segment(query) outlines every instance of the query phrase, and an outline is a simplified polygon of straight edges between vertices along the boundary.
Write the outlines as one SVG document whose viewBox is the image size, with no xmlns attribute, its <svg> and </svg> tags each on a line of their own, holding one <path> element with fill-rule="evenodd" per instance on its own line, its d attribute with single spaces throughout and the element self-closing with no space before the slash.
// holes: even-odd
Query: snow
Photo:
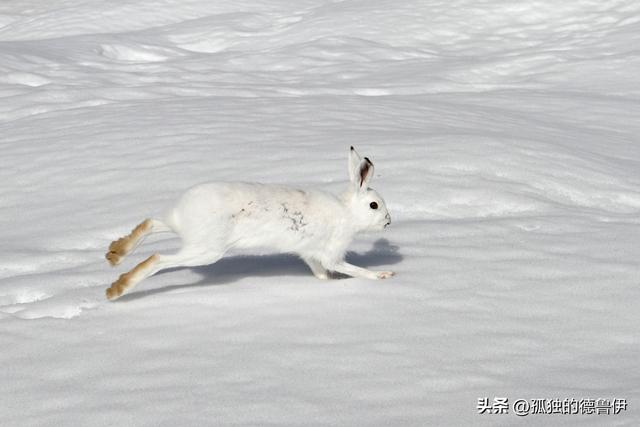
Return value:
<svg viewBox="0 0 640 427">
<path fill-rule="evenodd" d="M 479 415 L 477 398 L 627 398 L 630 408 L 617 415 L 530 415 L 525 422 L 536 424 L 638 425 L 639 382 L 640 218 L 640 5 L 637 1 L 406 1 L 165 1 L 28 0 L 0 3 L 0 342 L 0 416 L 4 425 L 221 425 L 226 424 L 453 425 L 514 424 L 517 415 Z M 186 188 L 204 181 L 244 180 L 314 187 L 339 192 L 347 182 L 347 150 L 351 144 L 374 161 L 377 171 L 372 185 L 386 200 L 394 222 L 384 233 L 361 236 L 352 246 L 349 261 L 369 268 L 394 270 L 398 275 L 385 281 L 315 279 L 301 261 L 288 254 L 234 253 L 214 265 L 159 273 L 116 302 L 107 302 L 103 292 L 117 276 L 154 252 L 175 252 L 180 242 L 166 236 L 152 237 L 119 267 L 110 268 L 103 257 L 110 242 L 171 204 Z"/>
</svg>

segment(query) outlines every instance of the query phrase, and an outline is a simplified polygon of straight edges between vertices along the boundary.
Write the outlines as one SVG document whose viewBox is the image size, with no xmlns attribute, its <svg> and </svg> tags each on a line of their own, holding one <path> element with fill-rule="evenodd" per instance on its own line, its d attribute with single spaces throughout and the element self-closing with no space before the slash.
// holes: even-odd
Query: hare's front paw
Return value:
<svg viewBox="0 0 640 427">
<path fill-rule="evenodd" d="M 391 277 L 395 275 L 395 273 L 391 271 L 379 271 L 381 272 L 377 272 L 376 275 L 377 279 L 386 279 Z"/>
</svg>

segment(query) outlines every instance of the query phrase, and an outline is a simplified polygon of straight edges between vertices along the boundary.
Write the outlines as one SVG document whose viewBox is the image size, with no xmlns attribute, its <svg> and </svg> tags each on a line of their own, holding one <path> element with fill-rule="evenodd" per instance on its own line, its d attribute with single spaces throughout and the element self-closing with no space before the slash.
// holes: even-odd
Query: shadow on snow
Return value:
<svg viewBox="0 0 640 427">
<path fill-rule="evenodd" d="M 164 274 L 189 268 L 203 276 L 201 280 L 195 283 L 182 285 L 171 285 L 159 288 L 134 292 L 124 295 L 116 301 L 129 301 L 177 289 L 181 289 L 228 284 L 243 277 L 252 276 L 262 277 L 279 276 L 306 276 L 313 277 L 311 272 L 307 266 L 298 256 L 290 254 L 274 254 L 270 255 L 234 256 L 226 257 L 210 265 L 197 267 L 183 267 L 164 270 L 155 275 Z M 399 253 L 398 246 L 392 244 L 385 238 L 377 240 L 369 251 L 361 254 L 351 251 L 347 253 L 346 258 L 347 262 L 366 268 L 371 268 L 376 266 L 397 264 L 403 260 L 403 256 Z M 336 274 L 331 277 L 339 279 L 347 277 L 343 275 Z"/>
</svg>

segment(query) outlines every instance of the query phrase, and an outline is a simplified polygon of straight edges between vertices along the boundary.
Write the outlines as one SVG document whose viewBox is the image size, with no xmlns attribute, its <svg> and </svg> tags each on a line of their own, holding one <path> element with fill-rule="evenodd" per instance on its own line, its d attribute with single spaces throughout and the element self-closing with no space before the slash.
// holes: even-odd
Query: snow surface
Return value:
<svg viewBox="0 0 640 427">
<path fill-rule="evenodd" d="M 634 0 L 432 1 L 260 1 L 158 0 L 106 2 L 95 0 L 23 0 L 0 2 L 0 364 L 0 420 L 6 426 L 57 425 L 430 425 L 535 424 L 640 425 L 640 268 L 640 2 Z M 109 243 L 146 218 L 164 210 L 190 185 L 209 180 L 239 180 L 284 183 L 340 191 L 347 180 L 346 157 L 351 144 L 377 165 L 373 186 L 385 197 L 394 221 L 384 233 L 363 236 L 353 244 L 349 259 L 360 266 L 397 271 L 397 277 L 383 281 L 352 279 L 317 281 L 302 262 L 289 254 L 234 254 L 211 266 L 159 273 L 113 304 L 105 300 L 105 287 L 150 253 L 175 251 L 180 242 L 157 235 L 115 270 L 103 258 Z M 478 397 L 520 398 L 627 398 L 630 408 L 617 416 L 478 415 Z"/>
</svg>

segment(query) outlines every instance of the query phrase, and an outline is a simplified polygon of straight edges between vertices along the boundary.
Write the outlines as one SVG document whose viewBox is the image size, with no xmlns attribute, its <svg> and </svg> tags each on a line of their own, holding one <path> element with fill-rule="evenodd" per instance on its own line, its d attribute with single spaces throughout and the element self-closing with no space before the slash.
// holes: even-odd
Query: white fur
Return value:
<svg viewBox="0 0 640 427">
<path fill-rule="evenodd" d="M 357 233 L 372 230 L 381 230 L 391 222 L 383 199 L 367 186 L 373 175 L 373 164 L 367 159 L 362 160 L 352 147 L 349 156 L 350 186 L 340 197 L 325 192 L 313 190 L 308 191 L 282 186 L 240 182 L 232 183 L 218 182 L 199 185 L 188 190 L 162 220 L 152 220 L 152 233 L 172 230 L 183 239 L 183 247 L 176 255 L 158 255 L 156 260 L 147 268 L 131 277 L 136 283 L 162 269 L 180 266 L 190 266 L 210 264 L 220 259 L 231 248 L 244 249 L 266 247 L 282 252 L 296 253 L 307 263 L 316 277 L 327 279 L 329 270 L 352 276 L 379 279 L 390 277 L 393 272 L 375 272 L 344 262 L 344 256 L 348 246 Z M 377 210 L 370 207 L 371 201 L 378 204 Z"/>
</svg>

